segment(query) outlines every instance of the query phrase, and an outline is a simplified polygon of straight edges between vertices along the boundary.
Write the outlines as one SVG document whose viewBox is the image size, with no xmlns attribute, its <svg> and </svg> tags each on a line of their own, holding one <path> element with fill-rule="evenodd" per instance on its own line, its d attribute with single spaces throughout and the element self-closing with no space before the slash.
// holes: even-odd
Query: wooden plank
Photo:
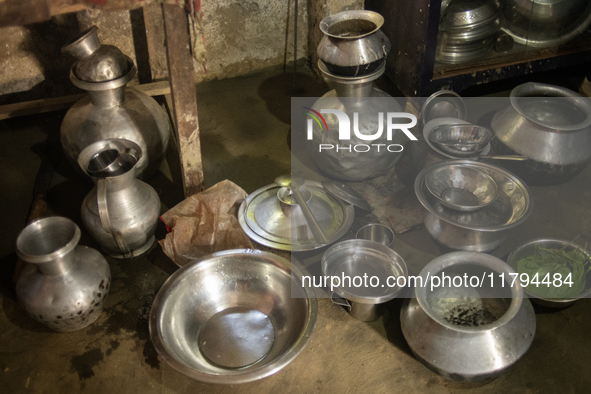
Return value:
<svg viewBox="0 0 591 394">
<path fill-rule="evenodd" d="M 0 120 L 5 119 L 60 110 L 68 108 L 87 94 L 72 95 L 53 98 L 43 99 L 4 105 L 0 107 Z M 129 86 L 150 96 L 156 96 L 170 94 L 170 85 L 168 81 L 161 81 L 142 85 Z"/>
<path fill-rule="evenodd" d="M 149 63 L 153 80 L 160 80 L 168 78 L 167 59 L 165 48 L 165 40 L 162 10 L 160 4 L 151 4 L 144 6 L 143 14 L 149 57 Z"/>
<path fill-rule="evenodd" d="M 199 133 L 196 92 L 194 78 L 193 58 L 191 54 L 187 15 L 183 9 L 176 5 L 162 4 L 166 42 L 167 59 L 171 89 L 179 152 L 185 197 L 203 191 L 203 171 Z"/>
</svg>

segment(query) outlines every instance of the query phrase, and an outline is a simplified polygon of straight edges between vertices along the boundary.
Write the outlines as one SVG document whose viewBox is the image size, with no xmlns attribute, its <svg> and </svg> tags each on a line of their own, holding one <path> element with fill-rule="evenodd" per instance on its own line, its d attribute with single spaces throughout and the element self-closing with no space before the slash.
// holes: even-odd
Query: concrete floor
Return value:
<svg viewBox="0 0 591 394">
<path fill-rule="evenodd" d="M 160 360 L 149 339 L 146 316 L 154 296 L 163 282 L 177 269 L 157 246 L 141 257 L 125 261 L 108 259 L 112 272 L 112 287 L 100 319 L 88 328 L 68 334 L 51 332 L 28 317 L 16 301 L 9 280 L 16 257 L 13 251 L 16 237 L 25 224 L 40 158 L 30 148 L 48 139 L 55 141 L 63 113 L 51 114 L 0 122 L 0 214 L 3 219 L 0 240 L 0 373 L 3 392 L 166 393 L 204 392 L 227 393 L 297 392 L 302 393 L 390 392 L 397 393 L 587 393 L 591 387 L 590 360 L 591 299 L 582 300 L 570 308 L 558 311 L 537 309 L 537 333 L 530 350 L 514 367 L 492 382 L 465 384 L 447 381 L 431 372 L 413 357 L 401 334 L 398 321 L 400 301 L 389 302 L 385 317 L 373 323 L 359 322 L 326 299 L 320 299 L 316 328 L 307 346 L 295 360 L 275 375 L 253 383 L 230 386 L 213 385 L 194 381 L 178 373 Z M 290 75 L 272 70 L 250 77 L 212 82 L 198 86 L 199 110 L 206 184 L 210 186 L 224 179 L 230 179 L 249 192 L 271 183 L 276 176 L 290 171 L 289 131 L 290 99 L 294 92 Z M 571 181 L 561 186 L 532 188 L 535 210 L 525 224 L 513 230 L 509 238 L 493 255 L 503 257 L 519 243 L 531 238 L 551 236 L 591 243 L 591 170 L 591 166 Z M 57 169 L 48 198 L 50 213 L 67 216 L 80 223 L 78 207 L 91 186 L 52 156 Z M 398 236 L 393 247 L 415 271 L 441 252 L 423 229 Z M 160 195 L 165 210 L 181 200 L 182 192 L 173 160 L 170 175 L 167 169 L 150 181 Z M 296 94 L 311 97 L 321 95 L 326 89 L 310 75 L 300 75 Z M 82 244 L 96 247 L 95 242 L 83 233 Z"/>
</svg>

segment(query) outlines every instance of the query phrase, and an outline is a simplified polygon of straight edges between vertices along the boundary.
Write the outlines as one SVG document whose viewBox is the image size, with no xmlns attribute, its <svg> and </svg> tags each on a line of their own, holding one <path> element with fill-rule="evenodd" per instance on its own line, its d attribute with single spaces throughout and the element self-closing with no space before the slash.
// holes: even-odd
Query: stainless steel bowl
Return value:
<svg viewBox="0 0 591 394">
<path fill-rule="evenodd" d="M 585 254 L 591 262 L 591 255 L 587 250 L 576 244 L 568 241 L 557 239 L 537 239 L 528 242 L 520 246 L 509 255 L 507 262 L 516 272 L 520 273 L 518 269 L 518 261 L 538 253 L 546 253 L 539 248 L 546 249 L 562 249 L 567 252 L 574 250 L 578 250 Z M 591 295 L 591 271 L 586 273 L 585 277 L 586 281 L 585 289 L 574 298 L 541 298 L 535 294 L 535 285 L 530 286 L 524 288 L 525 293 L 536 303 L 543 306 L 554 308 L 564 308 L 573 304 L 579 299 Z M 539 278 L 540 283 L 544 278 Z"/>
<path fill-rule="evenodd" d="M 317 303 L 313 290 L 302 281 L 303 268 L 297 268 L 288 261 L 276 255 L 256 250 L 230 250 L 203 257 L 183 267 L 172 275 L 163 285 L 155 299 L 150 316 L 150 333 L 152 341 L 163 360 L 178 371 L 190 377 L 204 382 L 233 384 L 253 381 L 276 373 L 296 357 L 306 344 L 316 322 Z"/>
<path fill-rule="evenodd" d="M 429 135 L 429 140 L 440 149 L 448 153 L 457 157 L 468 157 L 478 155 L 494 137 L 494 133 L 490 130 L 481 126 L 475 125 L 447 125 L 434 128 Z"/>
<path fill-rule="evenodd" d="M 455 210 L 464 211 L 474 211 L 482 208 L 494 202 L 498 195 L 498 188 L 494 179 L 485 172 L 477 168 L 458 164 L 450 164 L 436 167 L 427 173 L 425 177 L 425 184 L 427 188 L 443 205 Z"/>
<path fill-rule="evenodd" d="M 491 164 L 469 160 L 456 160 L 452 161 L 437 162 L 422 170 L 416 177 L 414 186 L 416 195 L 420 202 L 428 211 L 425 220 L 426 228 L 435 241 L 447 247 L 460 250 L 488 252 L 500 245 L 506 237 L 508 230 L 522 223 L 527 219 L 533 210 L 533 203 L 530 190 L 518 177 L 504 169 Z M 439 166 L 445 166 L 451 164 L 459 164 L 473 166 L 489 174 L 495 181 L 499 190 L 499 196 L 492 204 L 479 210 L 471 212 L 463 212 L 450 209 L 442 205 L 427 189 L 425 183 L 425 177 L 428 172 Z M 427 221 L 433 216 L 436 220 Z"/>
</svg>

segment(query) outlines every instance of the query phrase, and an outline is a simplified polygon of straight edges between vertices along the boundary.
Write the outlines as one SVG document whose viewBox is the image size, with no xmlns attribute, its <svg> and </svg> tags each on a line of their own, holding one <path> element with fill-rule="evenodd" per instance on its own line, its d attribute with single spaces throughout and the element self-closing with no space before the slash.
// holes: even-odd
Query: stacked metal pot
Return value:
<svg viewBox="0 0 591 394">
<path fill-rule="evenodd" d="M 443 0 L 442 5 L 436 55 L 436 60 L 441 62 L 454 64 L 477 59 L 492 48 L 495 37 L 501 26 L 501 7 L 498 0 L 457 0 L 449 1 Z"/>
</svg>

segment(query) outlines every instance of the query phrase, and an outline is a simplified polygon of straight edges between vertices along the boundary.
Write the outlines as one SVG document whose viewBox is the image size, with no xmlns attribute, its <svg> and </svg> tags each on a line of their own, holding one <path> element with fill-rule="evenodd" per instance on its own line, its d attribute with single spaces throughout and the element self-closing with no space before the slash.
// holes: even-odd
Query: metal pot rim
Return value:
<svg viewBox="0 0 591 394">
<path fill-rule="evenodd" d="M 50 262 L 65 256 L 74 250 L 78 244 L 81 236 L 80 228 L 71 220 L 65 217 L 57 216 L 52 216 L 44 218 L 38 219 L 30 223 L 22 230 L 17 238 L 16 247 L 16 254 L 24 261 L 34 264 Z M 42 255 L 33 255 L 23 252 L 19 246 L 23 239 L 22 237 L 35 229 L 39 230 L 48 223 L 61 223 L 74 228 L 74 232 L 71 239 L 68 242 L 58 249 L 50 253 Z"/>
<path fill-rule="evenodd" d="M 426 284 L 430 278 L 445 269 L 457 265 L 476 265 L 491 269 L 497 273 L 502 273 L 509 277 L 516 272 L 508 264 L 496 257 L 485 253 L 465 251 L 458 251 L 445 254 L 436 258 L 427 264 L 421 271 L 419 275 L 422 279 L 425 286 L 417 286 L 415 289 L 415 295 L 419 304 L 423 310 L 429 317 L 443 326 L 451 330 L 467 333 L 479 333 L 483 331 L 491 331 L 503 326 L 513 319 L 521 307 L 523 300 L 524 290 L 518 280 L 510 289 L 511 293 L 511 302 L 508 309 L 500 318 L 489 324 L 476 327 L 464 327 L 456 325 L 438 317 L 433 312 L 427 300 L 427 288 Z"/>
<path fill-rule="evenodd" d="M 344 11 L 328 16 L 321 21 L 319 25 L 320 30 L 327 36 L 342 40 L 355 40 L 372 34 L 379 30 L 383 26 L 384 20 L 383 16 L 376 12 L 367 10 L 350 10 L 348 11 Z M 369 32 L 355 36 L 345 37 L 340 36 L 329 33 L 329 28 L 336 23 L 348 20 L 353 20 L 355 19 L 360 19 L 369 21 L 375 24 L 376 28 Z"/>
<path fill-rule="evenodd" d="M 314 328 L 317 318 L 317 301 L 313 288 L 303 285 L 302 276 L 307 270 L 302 266 L 295 265 L 290 261 L 271 253 L 253 249 L 234 249 L 218 252 L 195 259 L 172 274 L 164 283 L 158 292 L 154 300 L 150 314 L 149 329 L 151 341 L 159 354 L 170 366 L 179 372 L 194 379 L 207 383 L 236 384 L 250 382 L 267 377 L 279 371 L 292 361 L 305 347 Z M 290 271 L 292 279 L 294 275 L 300 280 L 304 291 L 308 300 L 307 323 L 294 345 L 269 364 L 263 364 L 257 367 L 250 368 L 242 373 L 227 375 L 218 375 L 200 372 L 187 366 L 179 361 L 169 353 L 161 332 L 161 326 L 158 321 L 159 308 L 166 294 L 184 277 L 185 273 L 199 266 L 203 266 L 210 259 L 225 256 L 231 256 L 235 257 L 240 256 L 259 256 L 271 264 Z"/>
<path fill-rule="evenodd" d="M 383 61 L 381 66 L 379 66 L 377 70 L 372 73 L 364 75 L 351 77 L 334 74 L 330 72 L 324 62 L 320 58 L 318 61 L 318 68 L 322 73 L 325 79 L 336 83 L 343 84 L 352 85 L 366 83 L 371 82 L 379 78 L 385 71 L 387 62 Z"/>
<path fill-rule="evenodd" d="M 516 87 L 511 91 L 510 96 L 511 106 L 521 115 L 528 120 L 547 129 L 557 131 L 577 131 L 591 126 L 591 102 L 577 93 L 566 88 L 554 85 L 534 82 L 527 82 Z M 586 119 L 582 122 L 578 124 L 570 126 L 561 126 L 557 129 L 556 125 L 547 124 L 527 114 L 521 107 L 519 103 L 519 99 L 525 97 L 535 97 L 539 91 L 539 97 L 548 96 L 548 92 L 552 94 L 550 97 L 562 97 L 569 100 L 586 114 Z"/>
</svg>

